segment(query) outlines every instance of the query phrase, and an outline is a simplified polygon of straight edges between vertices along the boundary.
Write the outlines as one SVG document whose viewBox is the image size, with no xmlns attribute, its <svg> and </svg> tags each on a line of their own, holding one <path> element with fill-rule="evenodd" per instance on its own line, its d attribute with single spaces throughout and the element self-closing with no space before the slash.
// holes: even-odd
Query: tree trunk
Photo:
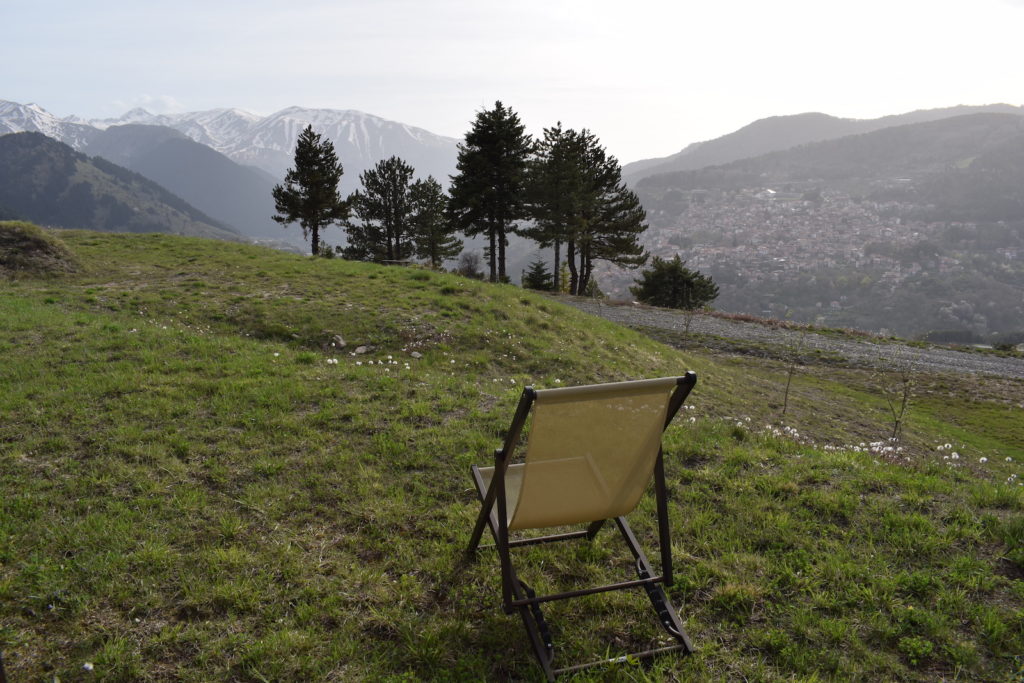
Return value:
<svg viewBox="0 0 1024 683">
<path fill-rule="evenodd" d="M 487 239 L 490 247 L 487 251 L 487 264 L 490 270 L 488 278 L 489 282 L 494 282 L 498 277 L 498 268 L 495 259 L 495 227 L 491 227 L 487 229 Z"/>
<path fill-rule="evenodd" d="M 553 280 L 553 291 L 557 293 L 561 291 L 560 286 L 560 257 L 561 241 L 557 239 L 554 242 L 554 257 Z"/>
<path fill-rule="evenodd" d="M 569 291 L 570 295 L 578 295 L 578 272 L 575 260 L 576 254 L 575 241 L 569 240 L 567 244 L 567 261 L 570 272 L 570 284 Z"/>
<path fill-rule="evenodd" d="M 496 280 L 496 230 L 493 226 L 488 230 L 489 244 L 489 282 L 495 282 Z"/>
<path fill-rule="evenodd" d="M 590 280 L 591 268 L 590 249 L 589 244 L 585 244 L 580 247 L 580 273 L 578 283 L 578 295 L 584 295 L 585 293 Z"/>
<path fill-rule="evenodd" d="M 506 271 L 506 257 L 505 253 L 506 243 L 506 233 L 503 226 L 498 228 L 498 282 L 504 282 L 507 280 Z"/>
<path fill-rule="evenodd" d="M 311 229 L 311 237 L 312 239 L 311 252 L 313 256 L 317 256 L 319 253 L 319 227 L 314 225 Z"/>
</svg>

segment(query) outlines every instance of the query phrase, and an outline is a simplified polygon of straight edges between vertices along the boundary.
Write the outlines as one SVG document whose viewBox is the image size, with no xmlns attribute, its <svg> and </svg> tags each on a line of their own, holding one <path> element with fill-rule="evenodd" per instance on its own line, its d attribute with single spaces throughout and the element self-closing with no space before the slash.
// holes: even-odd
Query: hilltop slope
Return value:
<svg viewBox="0 0 1024 683">
<path fill-rule="evenodd" d="M 682 353 L 519 288 L 418 270 L 302 257 L 255 247 L 168 236 L 63 232 L 81 269 L 58 280 L 16 279 L 0 293 L 0 519 L 0 644 L 12 679 L 76 678 L 88 662 L 96 676 L 114 680 L 203 680 L 517 679 L 538 677 L 520 623 L 500 611 L 496 558 L 485 550 L 475 565 L 459 561 L 477 508 L 467 467 L 490 460 L 524 384 L 547 387 L 698 371 L 692 406 L 665 435 L 677 584 L 671 589 L 699 652 L 689 659 L 661 658 L 649 670 L 595 671 L 589 681 L 613 676 L 687 680 L 833 678 L 872 680 L 1001 679 L 1024 647 L 1019 618 L 1024 608 L 1024 496 L 1015 484 L 1024 455 L 1024 408 L 1011 398 L 1020 386 L 976 382 L 967 401 L 954 378 L 924 378 L 907 417 L 906 451 L 856 445 L 887 433 L 887 407 L 873 375 L 803 370 L 794 378 L 786 426 L 777 422 L 786 369 L 777 364 Z M 642 594 L 619 594 L 549 608 L 562 663 L 659 644 L 660 635 Z M 528 549 L 524 579 L 539 590 L 630 578 L 630 553 L 607 531 L 592 545 Z M 647 499 L 631 520 L 646 547 L 657 537 Z M 955 442 L 956 460 L 935 445 Z M 349 346 L 329 346 L 340 334 Z"/>
</svg>

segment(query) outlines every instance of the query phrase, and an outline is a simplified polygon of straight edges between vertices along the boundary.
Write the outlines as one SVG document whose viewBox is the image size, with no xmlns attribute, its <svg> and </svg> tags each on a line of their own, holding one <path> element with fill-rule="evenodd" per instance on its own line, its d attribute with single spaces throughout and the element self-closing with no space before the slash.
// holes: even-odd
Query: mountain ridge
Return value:
<svg viewBox="0 0 1024 683">
<path fill-rule="evenodd" d="M 641 160 L 623 166 L 623 177 L 632 185 L 652 175 L 721 165 L 746 158 L 751 158 L 801 145 L 871 132 L 886 128 L 945 119 L 975 113 L 1010 113 L 1024 117 L 1024 108 L 1001 103 L 986 105 L 958 105 L 951 107 L 913 111 L 870 119 L 841 118 L 818 112 L 773 116 L 757 120 L 730 133 L 711 140 L 692 143 L 676 154 L 661 158 Z"/>
<path fill-rule="evenodd" d="M 120 232 L 153 232 L 213 238 L 231 241 L 248 241 L 233 228 L 210 218 L 150 179 L 99 157 L 89 157 L 67 145 L 38 132 L 22 132 L 0 136 L 0 205 L 21 219 L 54 226 Z"/>
<path fill-rule="evenodd" d="M 176 114 L 154 114 L 142 108 L 134 108 L 120 117 L 88 120 L 75 116 L 58 118 L 35 103 L 29 106 L 0 99 L 0 134 L 27 131 L 42 132 L 81 151 L 104 130 L 120 125 L 133 124 L 164 126 L 179 131 L 195 141 L 210 147 L 238 163 L 258 167 L 280 180 L 292 163 L 295 142 L 300 131 L 307 125 L 313 125 L 317 132 L 333 142 L 345 169 L 343 183 L 348 185 L 348 191 L 356 189 L 359 174 L 389 156 L 399 156 L 414 167 L 419 177 L 431 175 L 444 184 L 455 171 L 458 141 L 420 128 L 360 111 L 292 106 L 263 117 L 237 108 L 223 108 Z"/>
</svg>

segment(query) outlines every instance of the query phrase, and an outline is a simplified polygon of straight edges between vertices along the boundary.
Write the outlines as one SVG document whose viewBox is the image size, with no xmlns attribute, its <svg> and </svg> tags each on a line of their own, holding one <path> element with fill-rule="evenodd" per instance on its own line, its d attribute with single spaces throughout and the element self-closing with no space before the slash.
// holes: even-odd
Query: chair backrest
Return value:
<svg viewBox="0 0 1024 683">
<path fill-rule="evenodd" d="M 678 377 L 665 378 L 537 391 L 517 504 L 508 525 L 509 529 L 539 528 L 596 521 L 628 514 L 637 505 L 650 479 L 661 445 L 661 437 L 667 422 L 670 397 L 678 384 Z"/>
</svg>

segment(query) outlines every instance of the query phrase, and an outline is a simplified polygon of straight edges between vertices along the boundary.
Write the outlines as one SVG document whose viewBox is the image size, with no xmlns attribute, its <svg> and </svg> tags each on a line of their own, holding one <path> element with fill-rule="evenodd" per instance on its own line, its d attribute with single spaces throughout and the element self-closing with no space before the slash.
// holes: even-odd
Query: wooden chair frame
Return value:
<svg viewBox="0 0 1024 683">
<path fill-rule="evenodd" d="M 668 521 L 667 495 L 662 452 L 660 446 L 653 469 L 662 573 L 656 575 L 624 516 L 615 517 L 615 523 L 636 561 L 637 579 L 599 586 L 538 596 L 518 578 L 511 560 L 510 548 L 582 538 L 593 539 L 607 520 L 595 520 L 584 530 L 529 538 L 509 539 L 505 474 L 536 397 L 533 387 L 525 387 L 503 445 L 494 452 L 494 470 L 489 488 L 477 465 L 472 465 L 471 471 L 482 506 L 466 552 L 472 558 L 479 547 L 497 548 L 501 568 L 502 606 L 506 614 L 520 613 L 534 652 L 548 680 L 553 681 L 556 675 L 600 665 L 625 661 L 626 656 L 559 668 L 554 667 L 554 644 L 540 607 L 542 603 L 608 591 L 640 587 L 646 591 L 663 627 L 677 641 L 673 645 L 630 654 L 635 659 L 673 651 L 693 652 L 692 644 L 675 609 L 662 588 L 673 585 L 673 572 Z M 663 432 L 675 416 L 696 383 L 696 373 L 688 372 L 685 376 L 677 378 L 677 386 L 669 398 Z M 489 528 L 495 540 L 494 546 L 479 546 L 485 526 Z"/>
</svg>

